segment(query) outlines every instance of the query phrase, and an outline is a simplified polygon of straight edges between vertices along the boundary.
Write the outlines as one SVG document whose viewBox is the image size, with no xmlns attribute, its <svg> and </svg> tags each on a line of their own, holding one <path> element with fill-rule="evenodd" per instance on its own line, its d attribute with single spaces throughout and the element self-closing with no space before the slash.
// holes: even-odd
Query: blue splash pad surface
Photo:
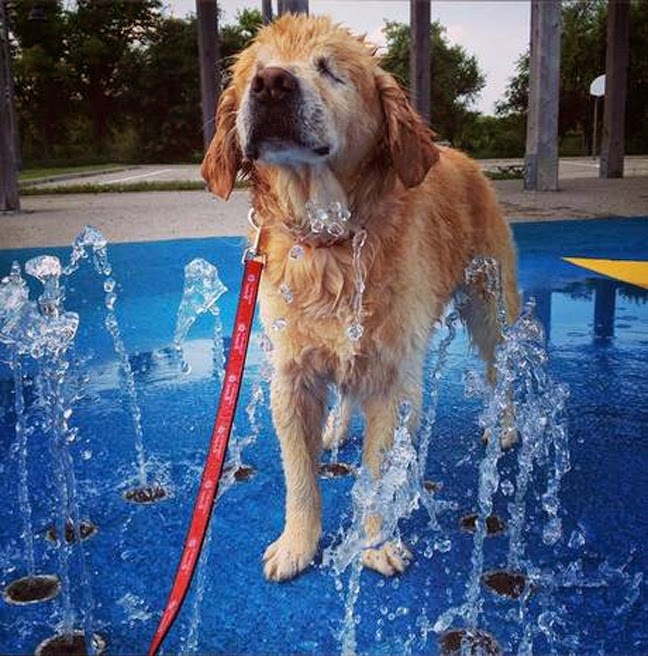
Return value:
<svg viewBox="0 0 648 656">
<path fill-rule="evenodd" d="M 538 314 L 547 328 L 552 376 L 570 387 L 568 414 L 572 467 L 562 483 L 563 540 L 549 548 L 540 537 L 545 518 L 536 499 L 544 490 L 541 479 L 534 484 L 528 507 L 527 556 L 536 568 L 554 575 L 555 586 L 541 587 L 527 604 L 530 621 L 544 626 L 534 640 L 534 653 L 550 653 L 550 632 L 556 653 L 635 654 L 648 652 L 648 615 L 643 574 L 647 568 L 646 472 L 648 468 L 648 309 L 646 292 L 596 276 L 560 260 L 562 256 L 648 259 L 648 219 L 518 224 L 513 226 L 519 253 L 521 290 L 537 297 Z M 103 325 L 102 286 L 88 265 L 69 282 L 66 307 L 82 315 L 75 351 L 88 375 L 84 396 L 75 403 L 71 423 L 80 433 L 70 448 L 75 463 L 81 513 L 99 526 L 98 534 L 83 544 L 90 571 L 95 631 L 106 637 L 109 654 L 145 653 L 168 593 L 180 554 L 209 438 L 219 389 L 211 368 L 211 320 L 203 316 L 191 331 L 186 353 L 193 372 L 181 375 L 164 350 L 171 340 L 182 289 L 182 269 L 193 258 L 202 257 L 217 265 L 229 292 L 219 300 L 226 336 L 231 328 L 241 272 L 242 239 L 220 239 L 114 245 L 108 250 L 118 284 L 117 313 L 135 374 L 151 476 L 168 482 L 172 498 L 149 507 L 125 503 L 120 495 L 135 479 L 133 428 L 120 394 L 114 353 Z M 234 485 L 219 499 L 212 523 L 212 537 L 198 612 L 194 611 L 198 578 L 165 647 L 166 655 L 185 650 L 191 625 L 199 622 L 197 653 L 278 654 L 292 653 L 339 654 L 347 573 L 340 593 L 318 554 L 315 566 L 291 583 L 269 585 L 262 576 L 260 555 L 281 530 L 284 494 L 279 452 L 266 402 L 259 407 L 260 434 L 242 457 L 256 472 L 251 480 Z M 430 627 L 447 608 L 462 603 L 470 568 L 471 536 L 459 529 L 459 518 L 476 510 L 477 468 L 483 452 L 477 420 L 479 401 L 464 398 L 462 375 L 467 368 L 480 368 L 461 331 L 449 351 L 426 478 L 444 484 L 438 498 L 457 503 L 457 509 L 440 515 L 441 532 L 431 532 L 422 509 L 402 526 L 417 559 L 404 576 L 390 581 L 364 571 L 357 609 L 359 653 L 437 653 L 437 639 Z M 12 376 L 5 364 L 0 365 L 0 498 L 0 574 L 2 586 L 25 573 L 21 522 L 17 507 Z M 60 619 L 59 601 L 17 608 L 0 601 L 0 654 L 26 654 L 53 631 Z M 38 572 L 57 570 L 56 553 L 43 537 L 54 513 L 48 446 L 43 436 L 34 435 L 28 450 Z M 482 626 L 496 636 L 506 653 L 516 652 L 521 636 L 518 602 L 497 598 L 485 590 Z M 350 524 L 352 479 L 322 480 L 324 515 L 323 549 L 334 543 L 339 529 Z M 238 437 L 251 433 L 244 410 L 263 358 L 254 339 L 235 429 Z M 69 249 L 0 251 L 0 273 L 5 274 L 12 262 L 48 252 L 67 260 Z M 339 459 L 353 464 L 359 461 L 362 426 L 356 419 Z M 504 566 L 507 542 L 504 536 L 486 540 L 486 568 Z M 82 606 L 78 557 L 72 556 L 73 604 Z M 499 464 L 503 478 L 514 478 L 516 453 L 508 453 Z M 506 520 L 508 498 L 497 495 L 495 511 Z M 598 297 L 600 325 L 593 323 Z M 434 361 L 436 339 L 429 360 Z"/>
</svg>

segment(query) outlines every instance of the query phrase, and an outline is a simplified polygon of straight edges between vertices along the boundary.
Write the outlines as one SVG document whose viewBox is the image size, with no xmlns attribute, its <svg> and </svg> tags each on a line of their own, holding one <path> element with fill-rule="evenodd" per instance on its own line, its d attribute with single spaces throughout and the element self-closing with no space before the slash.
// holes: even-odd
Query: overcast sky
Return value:
<svg viewBox="0 0 648 656">
<path fill-rule="evenodd" d="M 494 104 L 503 94 L 508 78 L 513 75 L 515 59 L 527 48 L 529 41 L 530 0 L 431 0 L 432 20 L 439 20 L 447 29 L 447 35 L 450 41 L 462 45 L 470 54 L 474 54 L 486 76 L 486 85 L 475 108 L 485 113 L 492 113 Z M 327 14 L 359 33 L 366 33 L 375 42 L 379 42 L 381 30 L 385 19 L 409 22 L 409 0 L 309 0 L 310 12 L 314 14 Z M 238 11 L 247 7 L 261 8 L 261 0 L 219 0 L 219 5 L 222 9 L 225 23 L 234 21 Z M 179 17 L 195 12 L 196 0 L 165 0 L 169 13 Z"/>
</svg>

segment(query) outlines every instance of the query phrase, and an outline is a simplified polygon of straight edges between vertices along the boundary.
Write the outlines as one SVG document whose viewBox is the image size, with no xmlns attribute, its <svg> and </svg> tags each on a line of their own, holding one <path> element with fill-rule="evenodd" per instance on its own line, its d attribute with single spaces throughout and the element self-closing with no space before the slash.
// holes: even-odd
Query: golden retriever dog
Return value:
<svg viewBox="0 0 648 656">
<path fill-rule="evenodd" d="M 392 444 L 400 404 L 407 399 L 414 406 L 410 428 L 414 435 L 421 405 L 423 364 L 433 328 L 458 288 L 463 288 L 461 314 L 472 340 L 487 365 L 492 365 L 500 333 L 495 299 L 484 290 L 484 280 L 464 281 L 464 269 L 475 256 L 494 257 L 500 264 L 510 319 L 517 311 L 515 251 L 491 187 L 476 164 L 458 151 L 439 146 L 392 76 L 382 70 L 374 48 L 328 18 L 286 15 L 264 29 L 233 65 L 231 82 L 222 94 L 216 114 L 216 132 L 201 167 L 211 192 L 227 200 L 239 172 L 250 179 L 255 220 L 261 227 L 260 248 L 266 259 L 260 292 L 261 318 L 273 344 L 271 402 L 274 426 L 280 442 L 286 485 L 285 530 L 264 552 L 265 577 L 276 582 L 294 577 L 313 561 L 321 531 L 318 461 L 323 442 L 331 441 L 331 426 L 326 430 L 327 387 L 334 382 L 342 396 L 342 424 L 346 424 L 351 406 L 358 406 L 365 415 L 363 464 L 378 478 L 383 459 Z M 412 556 L 406 547 L 388 543 L 363 551 L 363 563 L 387 576 L 403 571 Z M 380 531 L 380 517 L 367 521 L 368 541 Z"/>
</svg>

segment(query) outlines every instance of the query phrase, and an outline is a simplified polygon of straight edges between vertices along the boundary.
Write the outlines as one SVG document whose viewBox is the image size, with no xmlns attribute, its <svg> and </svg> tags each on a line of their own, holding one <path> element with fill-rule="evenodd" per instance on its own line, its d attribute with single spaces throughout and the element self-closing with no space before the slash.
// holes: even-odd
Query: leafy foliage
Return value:
<svg viewBox="0 0 648 656">
<path fill-rule="evenodd" d="M 436 20 L 430 25 L 431 54 L 431 125 L 440 136 L 459 146 L 464 145 L 466 133 L 475 116 L 469 109 L 486 83 L 475 56 L 469 54 L 460 45 L 450 45 L 445 34 L 445 28 Z M 387 51 L 382 60 L 382 66 L 396 77 L 405 87 L 409 87 L 410 30 L 408 25 L 395 22 L 387 22 L 384 32 L 387 40 Z"/>
<path fill-rule="evenodd" d="M 31 164 L 52 162 L 84 163 L 100 161 L 183 161 L 201 158 L 202 142 L 196 18 L 172 19 L 163 14 L 164 0 L 79 0 L 75 2 L 52 0 L 40 3 L 42 20 L 34 20 L 33 2 L 8 2 L 17 107 L 23 160 Z M 436 22 L 430 26 L 431 54 L 431 124 L 441 137 L 479 157 L 523 155 L 529 64 L 528 52 L 521 55 L 495 117 L 481 116 L 472 107 L 485 81 L 476 58 L 457 45 L 450 44 L 443 26 Z M 588 152 L 592 128 L 592 100 L 589 95 L 589 82 L 604 71 L 607 0 L 564 0 L 563 11 L 560 131 L 564 144 L 575 142 L 577 152 Z M 646 152 L 648 143 L 648 59 L 644 54 L 648 36 L 648 1 L 632 0 L 626 126 L 628 152 Z M 233 24 L 220 27 L 221 67 L 224 81 L 233 58 L 252 40 L 263 23 L 260 10 L 243 10 Z M 388 47 L 381 63 L 407 87 L 409 80 L 410 32 L 406 24 L 387 22 L 385 29 Z"/>
<path fill-rule="evenodd" d="M 575 134 L 580 140 L 579 154 L 589 154 L 591 150 L 591 137 L 593 130 L 593 99 L 588 92 L 592 81 L 605 71 L 607 10 L 608 4 L 606 0 L 571 0 L 563 4 L 562 15 L 559 134 L 564 146 Z M 626 115 L 626 152 L 645 152 L 648 148 L 648 105 L 645 100 L 648 95 L 648 61 L 645 55 L 646 44 L 648 40 L 648 3 L 641 0 L 634 0 L 631 5 L 628 81 Z M 515 75 L 509 81 L 504 98 L 495 108 L 499 116 L 520 116 L 526 112 L 529 83 L 529 52 L 521 54 L 517 62 Z M 602 100 L 598 116 L 603 114 Z"/>
<path fill-rule="evenodd" d="M 9 20 L 13 49 L 16 101 L 23 159 L 30 163 L 116 161 L 183 161 L 200 158 L 203 149 L 198 68 L 197 21 L 193 15 L 181 20 L 163 16 L 163 0 L 79 0 L 75 3 L 52 0 L 43 4 L 39 20 L 33 20 L 32 3 L 11 2 Z M 252 39 L 262 24 L 261 11 L 245 10 L 238 15 L 236 24 L 223 26 L 220 33 L 223 68 Z"/>
</svg>

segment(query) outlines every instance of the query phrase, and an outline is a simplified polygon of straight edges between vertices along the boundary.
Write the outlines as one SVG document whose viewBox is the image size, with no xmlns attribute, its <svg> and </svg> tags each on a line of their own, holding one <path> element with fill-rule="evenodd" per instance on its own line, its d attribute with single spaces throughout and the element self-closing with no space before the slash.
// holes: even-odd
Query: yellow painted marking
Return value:
<svg viewBox="0 0 648 656">
<path fill-rule="evenodd" d="M 648 261 L 616 260 L 603 259 L 581 258 L 563 257 L 565 261 L 606 276 L 647 289 L 648 289 Z"/>
</svg>

